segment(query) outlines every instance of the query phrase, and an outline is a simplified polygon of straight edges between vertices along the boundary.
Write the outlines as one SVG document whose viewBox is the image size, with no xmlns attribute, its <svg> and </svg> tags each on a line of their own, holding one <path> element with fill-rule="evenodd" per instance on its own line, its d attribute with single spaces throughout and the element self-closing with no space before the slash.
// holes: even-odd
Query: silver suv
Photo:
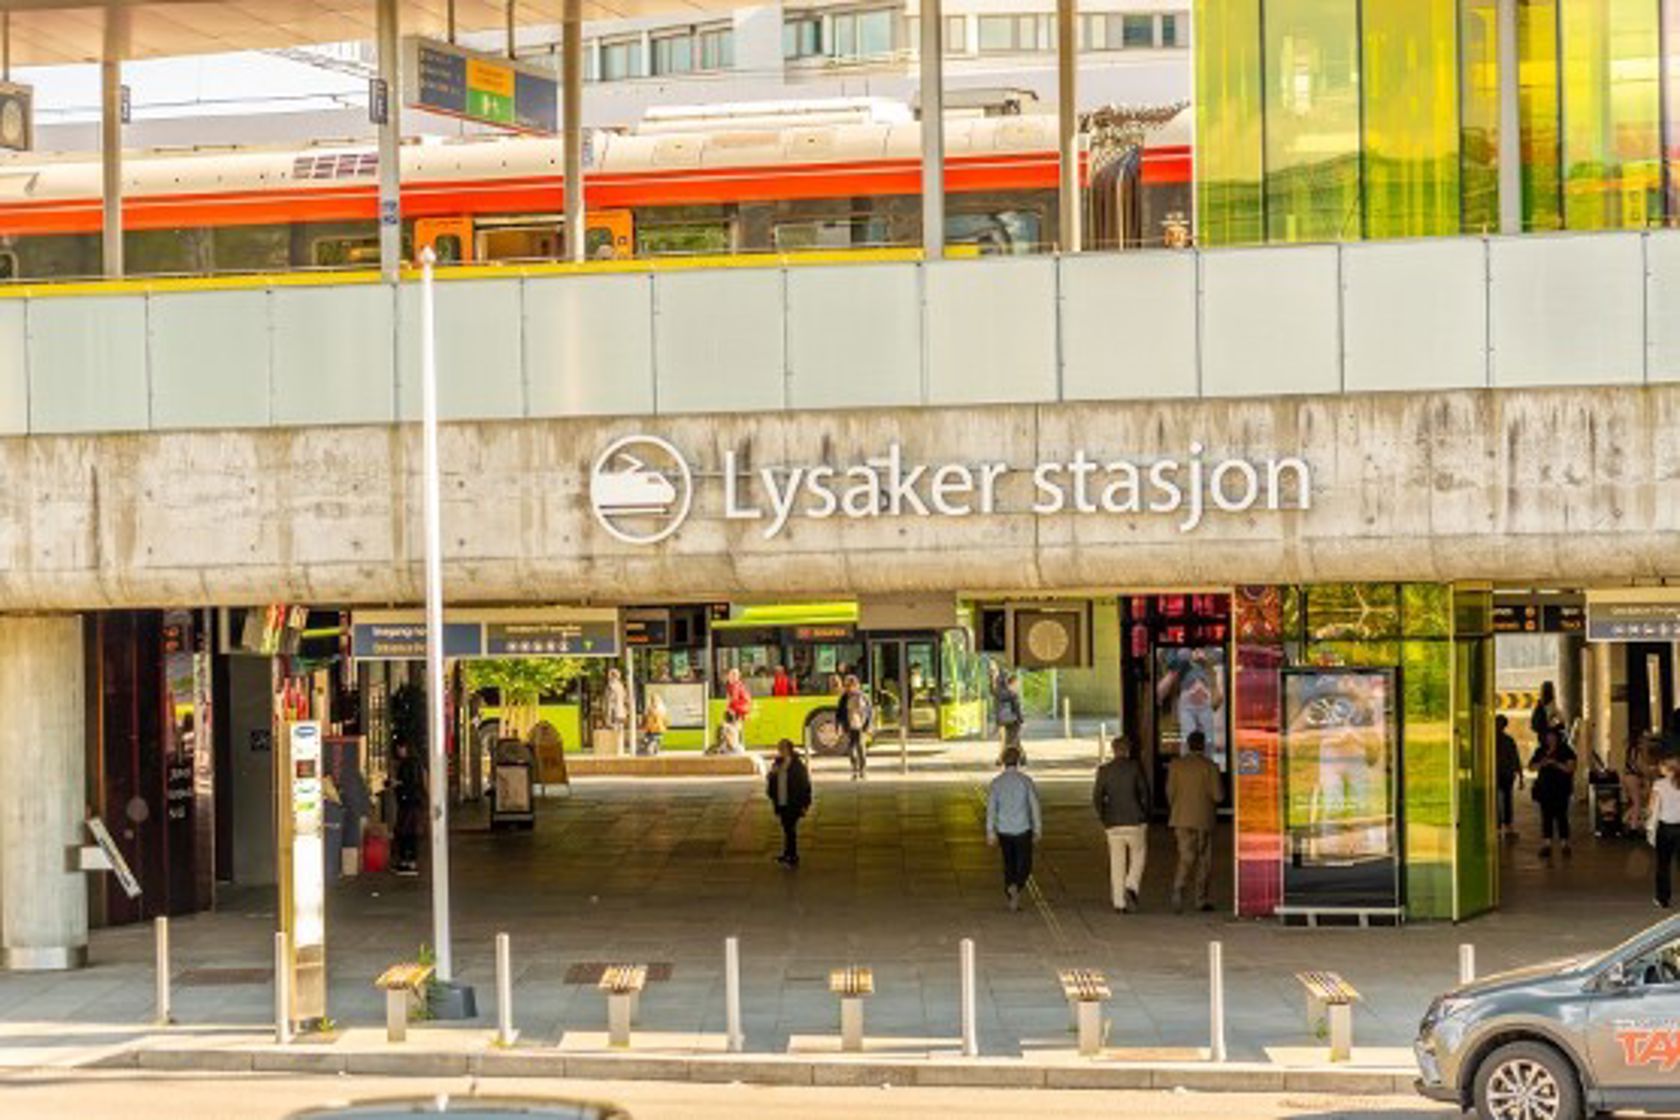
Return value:
<svg viewBox="0 0 1680 1120">
<path fill-rule="evenodd" d="M 1612 950 L 1497 974 L 1457 988 L 1434 1000 L 1421 1023 L 1415 1049 L 1421 1073 L 1417 1088 L 1426 1097 L 1474 1109 L 1483 1120 L 1580 1120 L 1593 1113 L 1617 1110 L 1680 1110 L 1680 916 L 1648 928 Z"/>
</svg>

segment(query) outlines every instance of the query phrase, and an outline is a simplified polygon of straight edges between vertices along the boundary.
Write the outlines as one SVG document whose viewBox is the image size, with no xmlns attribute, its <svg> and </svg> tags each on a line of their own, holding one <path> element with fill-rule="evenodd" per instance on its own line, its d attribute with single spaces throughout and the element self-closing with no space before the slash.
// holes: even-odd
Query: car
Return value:
<svg viewBox="0 0 1680 1120">
<path fill-rule="evenodd" d="M 412 1120 L 429 1116 L 460 1120 L 632 1120 L 628 1113 L 614 1105 L 574 1101 L 436 1094 L 431 1096 L 369 1101 L 312 1109 L 291 1115 L 287 1120 Z"/>
<path fill-rule="evenodd" d="M 1421 1072 L 1416 1088 L 1426 1097 L 1474 1110 L 1482 1120 L 1575 1120 L 1616 1110 L 1680 1111 L 1680 916 L 1653 925 L 1608 951 L 1568 958 L 1497 974 L 1458 987 L 1434 999 L 1422 1020 L 1414 1050 Z"/>
</svg>

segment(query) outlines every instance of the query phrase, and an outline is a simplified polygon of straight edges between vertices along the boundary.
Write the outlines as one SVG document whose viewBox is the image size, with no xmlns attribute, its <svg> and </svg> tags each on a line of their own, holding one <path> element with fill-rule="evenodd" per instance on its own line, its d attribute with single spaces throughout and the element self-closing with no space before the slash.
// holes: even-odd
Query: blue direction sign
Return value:
<svg viewBox="0 0 1680 1120">
<path fill-rule="evenodd" d="M 487 656 L 531 657 L 536 656 L 589 656 L 612 657 L 619 654 L 617 628 L 612 621 L 542 621 L 491 623 L 485 625 L 485 651 Z"/>
<path fill-rule="evenodd" d="M 426 627 L 424 623 L 398 622 L 352 622 L 352 653 L 354 658 L 369 660 L 423 660 L 426 655 Z M 448 658 L 475 658 L 483 656 L 483 627 L 476 623 L 456 623 L 446 622 L 444 626 L 444 656 Z"/>
<path fill-rule="evenodd" d="M 1680 600 L 1654 600 L 1648 601 L 1602 602 L 1589 600 L 1587 611 L 1587 636 L 1589 640 L 1607 642 L 1680 641 Z"/>
</svg>

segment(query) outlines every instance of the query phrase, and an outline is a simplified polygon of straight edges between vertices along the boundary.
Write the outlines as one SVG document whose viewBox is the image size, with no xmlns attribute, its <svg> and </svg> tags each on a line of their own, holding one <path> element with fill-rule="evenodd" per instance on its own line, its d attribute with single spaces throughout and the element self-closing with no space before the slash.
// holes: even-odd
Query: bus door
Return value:
<svg viewBox="0 0 1680 1120">
<path fill-rule="evenodd" d="M 876 714 L 876 733 L 881 736 L 899 735 L 907 718 L 910 736 L 936 737 L 940 734 L 939 639 L 934 635 L 907 637 L 872 638 L 870 648 L 870 686 Z"/>
</svg>

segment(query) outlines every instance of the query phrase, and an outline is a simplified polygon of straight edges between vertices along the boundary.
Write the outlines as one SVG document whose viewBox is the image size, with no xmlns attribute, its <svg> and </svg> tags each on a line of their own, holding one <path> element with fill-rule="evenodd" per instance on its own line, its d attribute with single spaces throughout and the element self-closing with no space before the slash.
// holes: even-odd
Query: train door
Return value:
<svg viewBox="0 0 1680 1120">
<path fill-rule="evenodd" d="M 939 641 L 937 635 L 918 635 L 907 637 L 872 638 L 870 644 L 870 686 L 876 713 L 876 733 L 882 736 L 897 736 L 907 726 L 912 737 L 936 737 L 940 734 Z"/>
<path fill-rule="evenodd" d="M 415 222 L 414 236 L 416 257 L 428 248 L 432 249 L 438 264 L 459 264 L 472 262 L 475 258 L 474 232 L 472 219 L 465 217 L 420 219 Z"/>
</svg>

